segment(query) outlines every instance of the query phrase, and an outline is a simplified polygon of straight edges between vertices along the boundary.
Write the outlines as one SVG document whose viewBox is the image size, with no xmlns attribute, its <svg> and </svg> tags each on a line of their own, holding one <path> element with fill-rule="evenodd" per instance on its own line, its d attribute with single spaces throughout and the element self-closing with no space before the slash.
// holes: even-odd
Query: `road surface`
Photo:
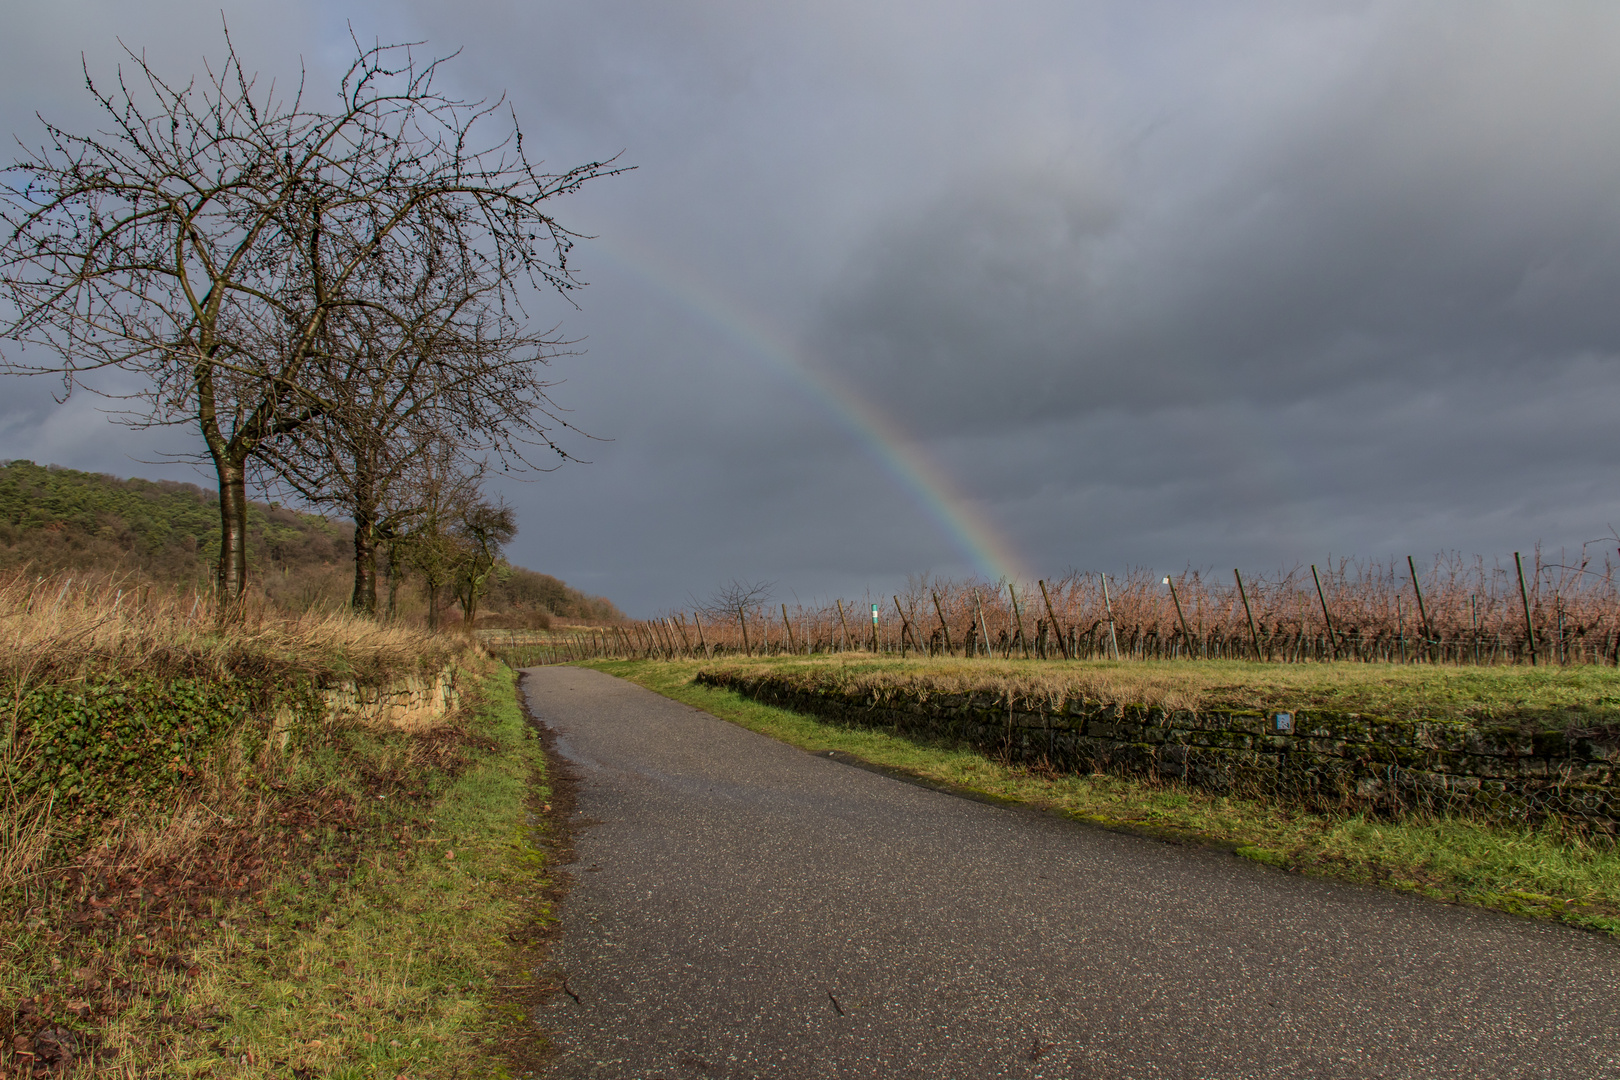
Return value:
<svg viewBox="0 0 1620 1080">
<path fill-rule="evenodd" d="M 553 666 L 524 673 L 527 704 L 577 779 L 572 877 L 551 962 L 567 984 L 536 1016 L 559 1050 L 549 1075 L 559 1078 L 939 1077 L 1104 1078 L 1301 1077 L 1620 1077 L 1620 947 L 1594 934 L 1284 873 L 1220 852 L 1171 845 L 937 792 L 787 746 L 595 671 Z"/>
</svg>

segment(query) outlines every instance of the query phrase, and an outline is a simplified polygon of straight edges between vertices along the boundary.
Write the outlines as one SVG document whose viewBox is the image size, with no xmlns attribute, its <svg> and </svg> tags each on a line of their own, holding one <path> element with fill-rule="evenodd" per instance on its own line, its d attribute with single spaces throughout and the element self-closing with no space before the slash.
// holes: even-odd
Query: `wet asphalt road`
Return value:
<svg viewBox="0 0 1620 1080">
<path fill-rule="evenodd" d="M 551 960 L 568 982 L 537 1014 L 561 1052 L 549 1075 L 560 1078 L 927 1077 L 1573 1077 L 1620 1077 L 1620 946 L 1578 931 L 1285 874 L 1220 852 L 1182 848 L 927 790 L 786 746 L 595 671 L 546 667 L 524 673 L 526 699 L 578 776 L 573 885 L 560 910 L 562 929 Z"/>
</svg>

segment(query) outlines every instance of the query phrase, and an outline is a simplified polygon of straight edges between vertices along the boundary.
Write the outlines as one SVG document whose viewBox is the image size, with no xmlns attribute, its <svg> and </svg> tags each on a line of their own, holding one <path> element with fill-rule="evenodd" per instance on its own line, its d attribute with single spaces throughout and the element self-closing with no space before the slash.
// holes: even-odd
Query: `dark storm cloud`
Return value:
<svg viewBox="0 0 1620 1080">
<path fill-rule="evenodd" d="M 303 58 L 319 87 L 345 55 L 348 23 L 365 40 L 425 39 L 435 54 L 463 48 L 445 84 L 472 97 L 507 94 L 537 148 L 556 167 L 620 153 L 638 170 L 559 204 L 563 223 L 601 238 L 579 246 L 580 308 L 539 297 L 534 317 L 585 341 L 586 354 L 557 359 L 558 397 L 582 427 L 613 440 L 575 447 L 592 464 L 501 487 L 520 511 L 515 558 L 646 613 L 735 576 L 777 580 L 782 596 L 883 589 L 918 570 L 968 574 L 974 562 L 827 402 L 787 368 L 779 345 L 839 373 L 904 427 L 1038 572 L 1139 563 L 1249 566 L 1454 548 L 1494 555 L 1535 542 L 1579 543 L 1620 522 L 1612 420 L 1620 395 L 1620 9 L 1604 4 L 881 2 L 769 5 L 746 2 L 351 3 L 226 7 L 238 43 L 284 83 Z M 218 3 L 16 5 L 0 16 L 0 116 L 27 137 L 33 110 L 82 119 L 77 53 L 109 69 L 119 34 L 182 73 L 217 50 Z M 185 448 L 184 432 L 138 435 L 109 426 L 85 401 L 55 410 L 43 385 L 27 384 L 0 414 L 0 454 L 154 476 L 155 447 Z"/>
<path fill-rule="evenodd" d="M 1102 167 L 1066 171 L 1060 163 L 1024 162 L 967 181 L 867 243 L 828 300 L 826 349 L 875 391 L 897 401 L 920 430 L 941 431 L 966 423 L 989 429 L 1106 409 L 1232 398 L 1278 404 L 1347 392 L 1378 378 L 1434 387 L 1525 366 L 1549 374 L 1590 355 L 1613 356 L 1620 347 L 1620 99 L 1614 14 L 1476 9 L 1469 19 L 1427 7 L 1427 16 L 1402 16 L 1336 84 L 1315 87 L 1310 108 L 1287 107 L 1288 86 L 1276 86 L 1275 127 L 1231 131 L 1231 144 L 1212 152 L 1209 129 L 1220 109 L 1190 105 Z"/>
</svg>

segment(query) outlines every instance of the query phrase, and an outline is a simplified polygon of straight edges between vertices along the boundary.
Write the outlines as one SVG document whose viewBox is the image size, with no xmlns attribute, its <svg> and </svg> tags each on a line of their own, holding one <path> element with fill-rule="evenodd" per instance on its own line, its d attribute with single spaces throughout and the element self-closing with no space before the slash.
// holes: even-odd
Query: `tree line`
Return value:
<svg viewBox="0 0 1620 1080">
<path fill-rule="evenodd" d="M 0 189 L 0 289 L 9 305 L 0 334 L 18 347 L 3 356 L 7 372 L 59 375 L 65 396 L 81 389 L 120 397 L 122 421 L 137 426 L 186 425 L 196 430 L 219 489 L 218 592 L 232 600 L 246 589 L 248 489 L 293 492 L 313 508 L 341 513 L 354 522 L 354 610 L 377 613 L 379 557 L 395 583 L 407 567 L 424 581 L 433 614 L 442 596 L 458 600 L 469 623 L 516 527 L 512 509 L 483 490 L 488 470 L 546 470 L 574 457 L 561 436 L 579 435 L 552 397 L 547 365 L 572 345 L 553 328 L 534 331 L 524 304 L 581 287 L 567 259 L 579 237 L 552 216 L 553 202 L 623 168 L 609 159 L 549 172 L 527 152 L 517 117 L 504 101 L 461 101 L 438 88 L 448 56 L 422 60 L 413 45 L 355 45 L 330 106 L 315 102 L 304 77 L 285 95 L 246 70 L 227 31 L 222 62 L 185 81 L 167 80 L 134 51 L 109 85 L 84 75 L 102 117 L 100 130 L 82 135 L 45 122 L 46 140 L 7 168 Z M 130 392 L 113 373 L 135 376 Z"/>
</svg>

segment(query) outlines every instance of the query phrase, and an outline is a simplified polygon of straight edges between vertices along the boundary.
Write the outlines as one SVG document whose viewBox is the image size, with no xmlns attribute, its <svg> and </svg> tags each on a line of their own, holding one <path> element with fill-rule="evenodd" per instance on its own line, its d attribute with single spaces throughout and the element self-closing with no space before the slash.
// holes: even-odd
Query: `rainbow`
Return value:
<svg viewBox="0 0 1620 1080">
<path fill-rule="evenodd" d="M 887 413 L 821 364 L 812 363 L 797 345 L 758 314 L 748 310 L 686 266 L 678 266 L 651 249 L 621 241 L 609 242 L 599 237 L 592 240 L 591 249 L 609 255 L 613 261 L 702 320 L 708 322 L 789 379 L 827 409 L 911 499 L 940 526 L 977 573 L 992 581 L 1029 581 L 1023 562 L 1007 538 L 956 485 L 943 468 Z"/>
</svg>

